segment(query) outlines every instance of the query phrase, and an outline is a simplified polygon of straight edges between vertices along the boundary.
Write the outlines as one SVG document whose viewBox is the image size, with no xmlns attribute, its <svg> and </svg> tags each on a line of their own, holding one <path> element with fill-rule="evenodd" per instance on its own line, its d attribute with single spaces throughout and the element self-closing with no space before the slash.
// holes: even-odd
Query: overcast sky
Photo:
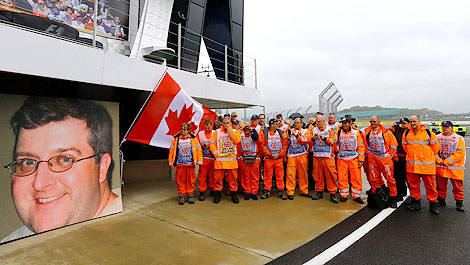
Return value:
<svg viewBox="0 0 470 265">
<path fill-rule="evenodd" d="M 292 0 L 288 1 L 274 0 L 245 0 L 244 42 L 245 54 L 257 59 L 258 71 L 258 86 L 267 112 L 298 106 L 305 106 L 318 103 L 318 95 L 330 82 L 334 82 L 345 99 L 338 109 L 358 105 L 415 108 L 425 107 L 446 112 L 470 112 L 470 1 L 419 1 L 415 0 L 401 1 L 358 1 L 346 0 L 342 1 Z"/>
</svg>

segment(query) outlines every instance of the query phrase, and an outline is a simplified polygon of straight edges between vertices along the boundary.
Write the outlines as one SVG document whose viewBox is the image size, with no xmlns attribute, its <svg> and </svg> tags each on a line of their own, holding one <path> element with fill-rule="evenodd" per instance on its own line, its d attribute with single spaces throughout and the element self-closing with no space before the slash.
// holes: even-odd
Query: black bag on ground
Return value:
<svg viewBox="0 0 470 265">
<path fill-rule="evenodd" d="M 367 191 L 368 197 L 367 201 L 368 203 L 368 207 L 373 209 L 382 210 L 389 207 L 391 203 L 390 198 L 390 193 L 389 188 L 384 185 L 383 186 L 378 189 L 377 189 L 375 193 L 372 193 L 372 190 Z"/>
</svg>

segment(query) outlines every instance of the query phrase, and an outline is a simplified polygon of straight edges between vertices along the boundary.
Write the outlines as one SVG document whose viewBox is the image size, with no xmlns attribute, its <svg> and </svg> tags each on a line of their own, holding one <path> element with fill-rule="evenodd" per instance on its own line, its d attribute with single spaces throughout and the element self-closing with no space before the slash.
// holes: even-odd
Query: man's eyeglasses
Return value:
<svg viewBox="0 0 470 265">
<path fill-rule="evenodd" d="M 24 177 L 32 174 L 36 171 L 38 167 L 41 162 L 47 162 L 49 169 L 53 172 L 60 173 L 68 170 L 72 167 L 74 163 L 95 157 L 102 153 L 98 153 L 91 156 L 75 160 L 71 156 L 65 155 L 60 155 L 49 158 L 51 159 L 38 161 L 30 158 L 24 158 L 18 159 L 3 167 L 8 168 L 11 174 L 18 177 Z"/>
<path fill-rule="evenodd" d="M 379 121 L 372 121 L 371 119 L 370 123 L 377 123 Z"/>
</svg>

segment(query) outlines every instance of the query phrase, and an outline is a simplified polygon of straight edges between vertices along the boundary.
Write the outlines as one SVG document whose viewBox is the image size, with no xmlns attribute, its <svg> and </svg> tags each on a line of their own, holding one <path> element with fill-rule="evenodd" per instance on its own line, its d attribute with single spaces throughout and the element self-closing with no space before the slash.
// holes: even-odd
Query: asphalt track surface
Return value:
<svg viewBox="0 0 470 265">
<path fill-rule="evenodd" d="M 470 204 L 467 198 L 470 193 L 470 148 L 470 137 L 465 137 L 467 156 L 464 189 L 465 196 L 464 205 L 465 212 L 456 212 L 451 183 L 448 183 L 447 206 L 440 208 L 440 215 L 436 216 L 429 212 L 429 206 L 426 200 L 424 186 L 421 184 L 421 211 L 415 212 L 409 211 L 402 205 L 373 229 L 346 249 L 330 260 L 327 264 L 470 264 Z M 366 207 L 355 214 L 306 244 L 274 260 L 268 264 L 303 264 L 321 253 L 360 227 L 380 212 Z"/>
</svg>

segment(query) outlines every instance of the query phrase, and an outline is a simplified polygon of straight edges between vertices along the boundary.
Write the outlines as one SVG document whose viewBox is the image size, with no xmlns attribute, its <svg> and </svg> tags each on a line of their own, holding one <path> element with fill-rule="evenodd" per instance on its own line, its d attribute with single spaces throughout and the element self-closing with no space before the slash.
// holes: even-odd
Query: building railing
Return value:
<svg viewBox="0 0 470 265">
<path fill-rule="evenodd" d="M 153 42 L 175 47 L 175 54 L 166 54 L 170 57 L 175 56 L 177 60 L 165 62 L 168 66 L 208 77 L 235 83 L 245 86 L 257 88 L 257 69 L 256 60 L 227 46 L 212 39 L 205 37 L 162 16 L 158 13 L 148 9 L 146 16 L 156 17 L 161 24 L 146 20 L 144 27 L 150 27 L 150 30 L 145 30 L 141 33 L 148 42 Z M 8 6 L 0 3 L 0 11 L 5 10 L 38 16 L 56 23 L 62 23 L 64 27 L 73 28 L 78 31 L 77 38 L 64 37 L 57 33 L 41 30 L 33 26 L 4 20 L 0 16 L 0 21 L 23 28 L 27 28 L 38 33 L 45 34 L 65 40 L 97 48 L 101 48 L 109 52 L 114 52 L 129 56 L 132 44 L 128 40 L 133 41 L 138 33 L 131 30 L 129 26 L 120 23 L 120 21 L 131 21 L 129 13 L 110 5 L 104 1 L 83 0 L 81 4 L 76 6 L 54 6 L 54 12 L 51 7 L 41 13 L 37 11 L 41 9 L 37 6 L 40 1 L 30 0 L 31 9 L 18 6 Z M 115 0 L 123 5 L 131 6 L 130 2 L 123 0 Z M 199 54 L 197 58 L 189 58 L 183 54 Z M 197 65 L 197 69 L 184 67 L 188 64 Z M 169 36 L 176 36 L 176 43 L 170 40 Z M 218 58 L 209 55 L 209 53 L 216 54 Z M 169 30 L 176 27 L 177 32 Z M 189 33 L 192 38 L 182 33 Z M 210 47 L 203 44 L 210 43 Z M 86 1 L 89 5 L 82 3 Z M 199 42 L 192 39 L 199 39 Z M 206 50 L 200 48 L 204 46 Z M 169 52 L 166 50 L 161 53 Z M 215 76 L 217 71 L 219 75 Z"/>
</svg>

